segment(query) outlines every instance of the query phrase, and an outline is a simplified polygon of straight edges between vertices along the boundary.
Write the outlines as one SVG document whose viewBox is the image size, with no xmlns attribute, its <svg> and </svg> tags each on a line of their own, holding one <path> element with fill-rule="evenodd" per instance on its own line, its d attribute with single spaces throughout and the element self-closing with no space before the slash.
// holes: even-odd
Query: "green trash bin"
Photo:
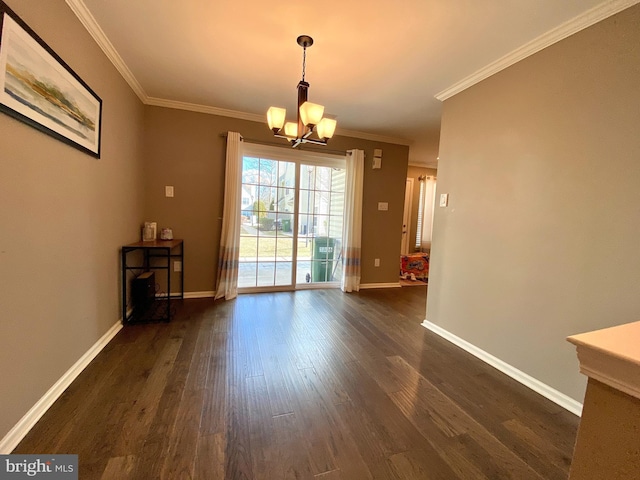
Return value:
<svg viewBox="0 0 640 480">
<path fill-rule="evenodd" d="M 291 232 L 291 219 L 283 219 L 282 222 L 282 231 L 285 232 Z"/>
<path fill-rule="evenodd" d="M 312 282 L 326 282 L 332 280 L 332 270 L 334 254 L 335 240 L 334 238 L 326 237 L 316 237 L 314 240 L 312 260 Z"/>
</svg>

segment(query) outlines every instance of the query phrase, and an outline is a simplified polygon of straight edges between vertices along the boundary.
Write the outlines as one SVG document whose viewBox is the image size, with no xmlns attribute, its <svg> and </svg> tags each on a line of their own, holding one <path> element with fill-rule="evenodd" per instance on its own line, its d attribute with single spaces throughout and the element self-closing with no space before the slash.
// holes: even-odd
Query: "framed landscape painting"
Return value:
<svg viewBox="0 0 640 480">
<path fill-rule="evenodd" d="M 0 0 L 0 110 L 58 139 L 95 157 L 100 159 L 102 101 L 90 88 L 59 56 L 4 3 Z"/>
</svg>

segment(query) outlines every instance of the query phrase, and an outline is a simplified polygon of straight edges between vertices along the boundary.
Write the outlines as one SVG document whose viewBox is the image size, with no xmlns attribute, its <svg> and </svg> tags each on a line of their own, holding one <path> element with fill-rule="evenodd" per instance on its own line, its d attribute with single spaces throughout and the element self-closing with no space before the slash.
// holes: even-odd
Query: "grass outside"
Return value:
<svg viewBox="0 0 640 480">
<path fill-rule="evenodd" d="M 259 231 L 259 237 L 253 236 L 241 236 L 240 241 L 240 258 L 270 258 L 279 257 L 292 258 L 293 254 L 293 237 L 279 231 L 276 238 L 276 231 Z M 298 259 L 311 258 L 313 239 L 298 238 Z M 243 231 L 241 234 L 248 233 Z"/>
</svg>

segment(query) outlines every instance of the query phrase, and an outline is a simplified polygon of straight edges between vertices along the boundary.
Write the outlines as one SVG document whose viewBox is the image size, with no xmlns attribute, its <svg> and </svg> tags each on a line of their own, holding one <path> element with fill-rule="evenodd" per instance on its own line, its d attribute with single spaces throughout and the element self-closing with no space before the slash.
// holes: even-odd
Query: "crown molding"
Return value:
<svg viewBox="0 0 640 480">
<path fill-rule="evenodd" d="M 261 122 L 265 121 L 266 115 L 261 115 L 204 105 L 165 99 L 154 97 L 147 97 L 144 103 L 147 105 L 184 110 L 202 113 L 222 116 L 252 121 Z"/>
<path fill-rule="evenodd" d="M 362 132 L 343 129 L 337 127 L 336 131 L 336 135 L 373 141 L 408 146 L 412 145 L 412 141 L 403 138 L 387 136 Z"/>
<path fill-rule="evenodd" d="M 615 14 L 640 2 L 640 0 L 609 0 L 595 7 L 549 31 L 477 71 L 435 95 L 436 99 L 443 101 L 520 61 L 555 43 Z"/>
<path fill-rule="evenodd" d="M 265 115 L 255 114 L 192 103 L 170 100 L 154 97 L 147 97 L 144 103 L 147 105 L 163 107 L 228 117 L 263 123 L 265 122 Z M 407 146 L 411 144 L 410 140 L 405 139 L 374 134 L 337 128 L 336 135 L 394 144 L 404 145 Z"/>
<path fill-rule="evenodd" d="M 116 68 L 142 102 L 145 103 L 147 96 L 144 90 L 122 59 L 97 22 L 82 0 L 66 0 L 67 4 L 71 9 L 111 62 Z"/>
<path fill-rule="evenodd" d="M 413 160 L 409 160 L 408 165 L 409 166 L 422 168 L 435 169 L 437 170 L 439 164 L 435 163 L 424 163 Z"/>
</svg>

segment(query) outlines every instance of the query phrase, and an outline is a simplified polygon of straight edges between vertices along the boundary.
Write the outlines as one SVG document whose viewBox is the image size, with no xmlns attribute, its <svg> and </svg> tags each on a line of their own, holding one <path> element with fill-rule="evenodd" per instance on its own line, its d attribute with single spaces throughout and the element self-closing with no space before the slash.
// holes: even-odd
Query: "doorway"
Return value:
<svg viewBox="0 0 640 480">
<path fill-rule="evenodd" d="M 342 274 L 341 262 L 342 234 L 344 211 L 344 191 L 346 174 L 344 157 L 288 150 L 260 145 L 246 144 L 244 148 L 241 194 L 241 213 L 240 250 L 238 284 L 239 292 L 247 292 L 335 287 L 339 286 Z"/>
</svg>

